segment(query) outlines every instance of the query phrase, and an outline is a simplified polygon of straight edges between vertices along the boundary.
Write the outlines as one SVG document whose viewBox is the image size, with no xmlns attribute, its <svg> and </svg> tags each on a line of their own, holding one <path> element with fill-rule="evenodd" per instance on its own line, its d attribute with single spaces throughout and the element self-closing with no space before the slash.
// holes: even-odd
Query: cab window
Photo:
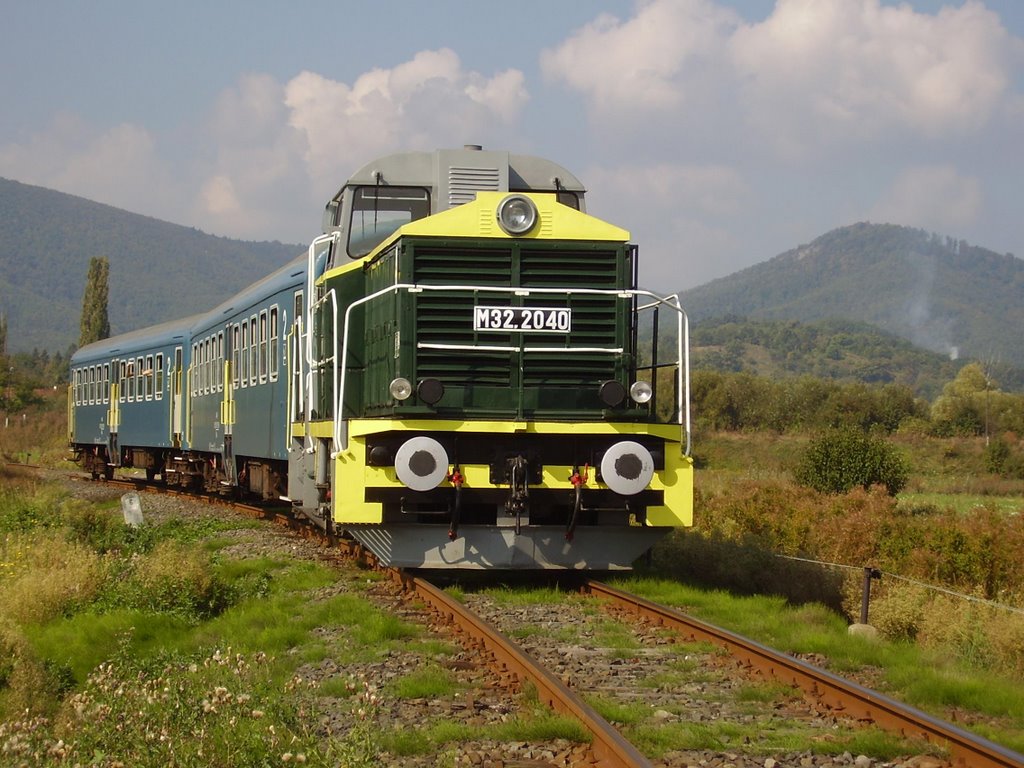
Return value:
<svg viewBox="0 0 1024 768">
<path fill-rule="evenodd" d="M 352 187 L 352 210 L 349 226 L 347 251 L 350 257 L 359 258 L 366 255 L 404 224 L 428 216 L 430 212 L 429 195 L 427 189 L 412 187 L 374 186 Z"/>
</svg>

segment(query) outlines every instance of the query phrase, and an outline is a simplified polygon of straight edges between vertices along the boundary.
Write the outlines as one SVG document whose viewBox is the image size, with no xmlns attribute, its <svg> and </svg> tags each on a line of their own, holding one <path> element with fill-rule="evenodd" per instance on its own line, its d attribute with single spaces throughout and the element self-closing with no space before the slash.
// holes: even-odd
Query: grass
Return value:
<svg viewBox="0 0 1024 768">
<path fill-rule="evenodd" d="M 277 557 L 230 558 L 223 551 L 235 530 L 252 527 L 252 522 L 204 518 L 177 520 L 130 530 L 121 523 L 118 504 L 84 505 L 28 483 L 0 490 L 0 603 L 5 609 L 0 624 L 0 745 L 6 759 L 42 766 L 140 764 L 263 766 L 291 761 L 317 766 L 373 766 L 384 749 L 396 754 L 436 753 L 439 764 L 454 764 L 450 746 L 466 739 L 520 742 L 561 738 L 578 741 L 587 739 L 577 722 L 556 716 L 528 694 L 520 714 L 506 722 L 482 727 L 440 721 L 423 730 L 394 729 L 373 719 L 383 700 L 458 698 L 462 685 L 438 660 L 456 651 L 450 643 L 421 637 L 421 628 L 379 610 L 361 594 L 381 580 L 377 573 L 361 572 L 339 583 L 337 573 L 314 562 Z M 327 661 L 343 669 L 376 664 L 396 651 L 418 654 L 424 668 L 394 680 L 382 691 L 355 680 L 307 673 Z M 329 738 L 316 731 L 326 705 L 337 719 L 336 701 L 346 702 L 350 724 Z"/>
<path fill-rule="evenodd" d="M 845 619 L 816 605 L 790 606 L 782 598 L 761 596 L 743 597 L 720 591 L 700 589 L 657 578 L 635 577 L 620 580 L 622 588 L 662 604 L 674 606 L 708 622 L 743 635 L 785 652 L 797 654 L 820 654 L 828 658 L 829 670 L 848 677 L 869 676 L 870 686 L 942 718 L 962 720 L 965 712 L 977 712 L 976 732 L 1017 751 L 1024 751 L 1024 697 L 1020 696 L 1020 682 L 907 643 L 873 641 L 849 634 Z"/>
</svg>

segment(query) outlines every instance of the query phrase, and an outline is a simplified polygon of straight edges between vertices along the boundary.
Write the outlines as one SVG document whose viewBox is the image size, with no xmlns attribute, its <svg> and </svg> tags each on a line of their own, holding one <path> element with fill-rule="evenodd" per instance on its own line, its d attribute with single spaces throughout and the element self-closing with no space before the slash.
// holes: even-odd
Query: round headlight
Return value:
<svg viewBox="0 0 1024 768">
<path fill-rule="evenodd" d="M 392 397 L 397 400 L 402 401 L 406 400 L 411 396 L 413 389 L 409 380 L 401 377 L 393 379 L 389 386 L 389 391 Z"/>
<path fill-rule="evenodd" d="M 638 380 L 631 385 L 629 392 L 631 399 L 638 404 L 644 404 L 650 401 L 653 393 L 651 385 L 647 382 Z"/>
<path fill-rule="evenodd" d="M 520 235 L 528 233 L 534 226 L 537 220 L 537 210 L 531 199 L 521 195 L 510 195 L 502 200 L 497 209 L 497 218 L 502 230 L 511 235 Z"/>
</svg>

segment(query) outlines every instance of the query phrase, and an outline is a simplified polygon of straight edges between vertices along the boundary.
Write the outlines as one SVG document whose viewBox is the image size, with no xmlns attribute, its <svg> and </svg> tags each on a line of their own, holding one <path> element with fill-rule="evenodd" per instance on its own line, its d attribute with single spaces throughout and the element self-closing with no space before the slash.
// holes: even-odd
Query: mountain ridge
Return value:
<svg viewBox="0 0 1024 768">
<path fill-rule="evenodd" d="M 759 320 L 792 320 L 807 322 L 838 318 L 868 323 L 932 351 L 944 353 L 953 358 L 968 357 L 1024 367 L 1024 336 L 1004 331 L 1024 326 L 1024 260 L 923 231 L 898 225 L 861 222 L 831 231 L 810 242 L 743 270 L 682 293 L 681 298 L 693 322 L 732 315 Z"/>
<path fill-rule="evenodd" d="M 248 242 L 225 238 L 53 190 L 0 178 L 0 311 L 7 317 L 9 351 L 25 351 L 35 348 L 61 351 L 77 343 L 82 298 L 89 259 L 103 255 L 110 261 L 109 312 L 113 334 L 212 308 L 227 295 L 258 279 L 300 253 L 306 246 L 267 242 Z"/>
</svg>

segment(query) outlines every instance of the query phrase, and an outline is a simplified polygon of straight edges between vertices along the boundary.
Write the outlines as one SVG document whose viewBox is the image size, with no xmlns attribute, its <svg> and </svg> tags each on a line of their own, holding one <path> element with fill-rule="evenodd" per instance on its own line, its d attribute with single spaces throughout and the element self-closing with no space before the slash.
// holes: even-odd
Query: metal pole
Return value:
<svg viewBox="0 0 1024 768">
<path fill-rule="evenodd" d="M 869 606 L 871 579 L 881 579 L 881 571 L 873 567 L 865 566 L 864 571 L 860 624 L 868 624 L 868 608 Z"/>
</svg>

